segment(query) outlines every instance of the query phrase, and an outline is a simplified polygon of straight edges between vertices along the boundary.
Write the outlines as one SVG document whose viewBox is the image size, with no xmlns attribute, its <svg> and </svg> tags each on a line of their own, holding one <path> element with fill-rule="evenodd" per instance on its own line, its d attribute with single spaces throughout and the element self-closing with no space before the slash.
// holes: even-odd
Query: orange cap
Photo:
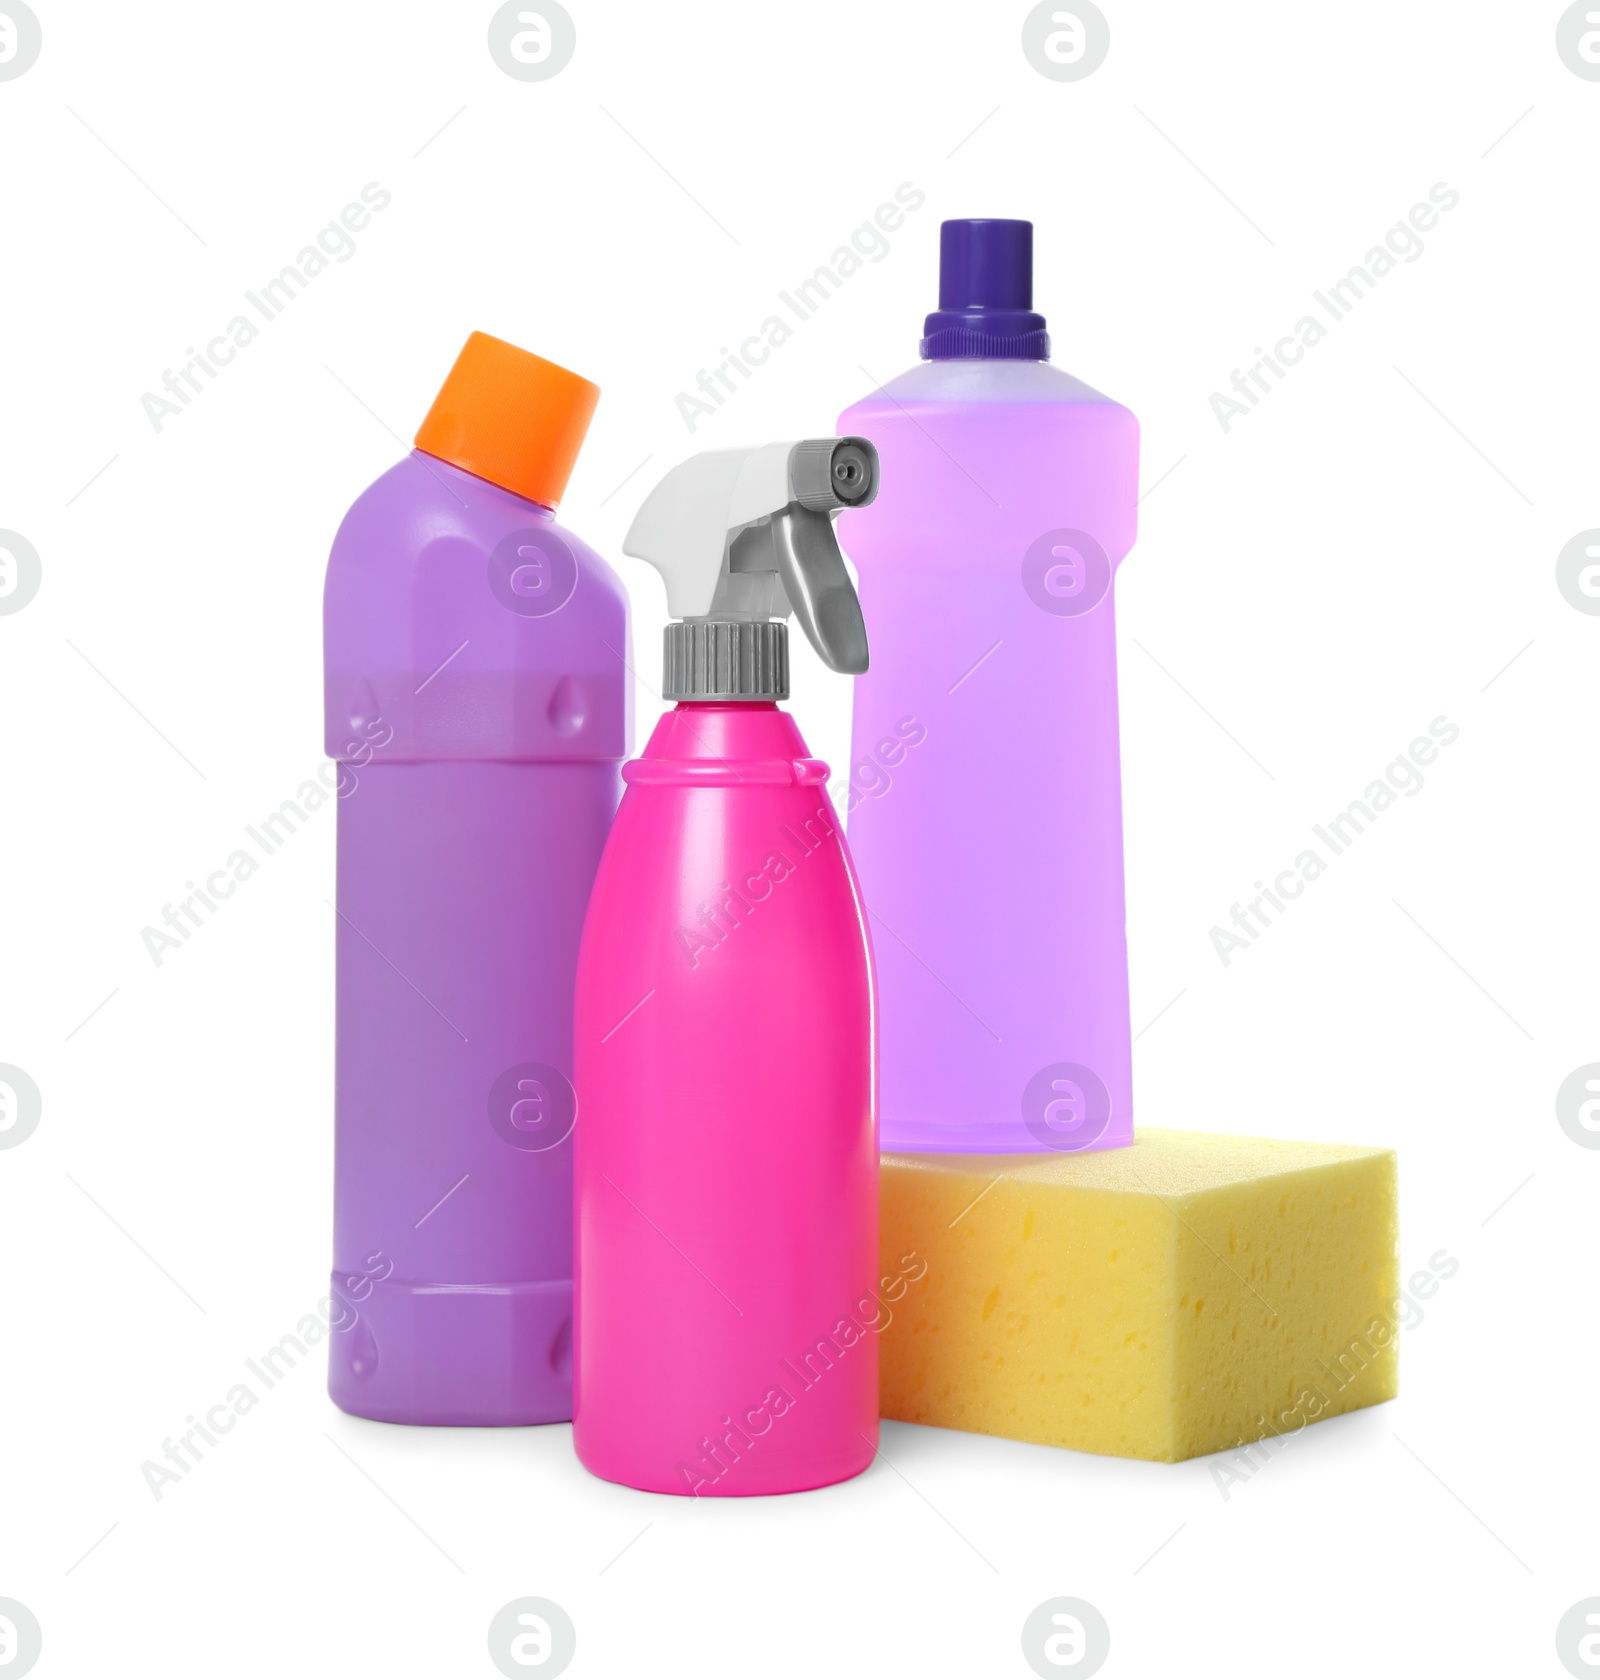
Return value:
<svg viewBox="0 0 1600 1680">
<path fill-rule="evenodd" d="M 549 361 L 489 335 L 472 332 L 414 438 L 416 447 L 465 471 L 553 509 L 560 502 L 600 395 L 598 386 Z"/>
</svg>

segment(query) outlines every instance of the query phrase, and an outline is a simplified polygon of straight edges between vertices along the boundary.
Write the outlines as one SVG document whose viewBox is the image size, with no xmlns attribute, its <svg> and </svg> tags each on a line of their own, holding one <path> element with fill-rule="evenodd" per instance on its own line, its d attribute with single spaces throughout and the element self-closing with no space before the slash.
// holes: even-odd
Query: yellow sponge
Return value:
<svg viewBox="0 0 1600 1680">
<path fill-rule="evenodd" d="M 911 1252 L 927 1266 L 897 1305 L 882 1338 L 882 1413 L 887 1417 L 1108 1454 L 1171 1462 L 1223 1449 L 1391 1398 L 1397 1393 L 1397 1225 L 1395 1156 L 1389 1150 L 1141 1129 L 1130 1147 L 1097 1152 L 999 1156 L 884 1155 L 881 1180 L 882 1249 L 888 1274 Z"/>
</svg>

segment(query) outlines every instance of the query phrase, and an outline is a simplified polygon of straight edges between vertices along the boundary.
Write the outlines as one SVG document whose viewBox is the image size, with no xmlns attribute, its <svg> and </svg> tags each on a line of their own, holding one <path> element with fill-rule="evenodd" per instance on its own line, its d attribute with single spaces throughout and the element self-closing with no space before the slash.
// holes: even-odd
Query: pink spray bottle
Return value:
<svg viewBox="0 0 1600 1680">
<path fill-rule="evenodd" d="M 776 702 L 789 696 L 786 622 L 791 609 L 830 668 L 859 674 L 869 663 L 862 613 L 833 535 L 831 513 L 871 502 L 877 487 L 877 454 L 864 440 L 846 437 L 702 454 L 673 469 L 644 502 L 623 546 L 664 573 L 668 596 L 663 697 L 678 702 L 623 774 L 626 789 L 595 881 L 580 949 L 575 1012 L 575 1450 L 593 1474 L 644 1490 L 699 1495 L 773 1494 L 827 1485 L 860 1473 L 877 1449 L 878 1335 L 889 1317 L 878 1291 L 875 1006 L 870 942 L 856 879 L 825 784 L 828 773 Z"/>
</svg>

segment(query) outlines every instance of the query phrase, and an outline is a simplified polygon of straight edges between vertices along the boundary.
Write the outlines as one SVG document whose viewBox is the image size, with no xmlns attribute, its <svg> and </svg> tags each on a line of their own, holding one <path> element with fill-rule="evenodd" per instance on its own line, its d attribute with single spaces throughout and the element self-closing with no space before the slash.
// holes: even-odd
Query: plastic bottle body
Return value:
<svg viewBox="0 0 1600 1680">
<path fill-rule="evenodd" d="M 571 1307 L 572 995 L 584 908 L 618 798 L 627 743 L 626 604 L 614 573 L 543 508 L 434 459 L 416 453 L 376 482 L 349 512 L 333 547 L 325 599 L 327 751 L 342 762 L 338 816 L 334 1331 L 330 1339 L 330 1394 L 344 1410 L 390 1422 L 523 1425 L 570 1417 Z"/>
<path fill-rule="evenodd" d="M 825 787 L 826 767 L 810 759 L 792 720 L 772 705 L 684 705 L 662 718 L 643 757 L 623 771 L 628 784 L 591 899 L 578 972 L 576 1186 L 578 1237 L 574 1442 L 582 1462 L 597 1475 L 646 1490 L 708 1496 L 789 1492 L 842 1480 L 866 1468 L 877 1442 L 878 1332 L 888 1315 L 878 1291 L 874 1006 L 870 945 L 853 870 Z"/>
<path fill-rule="evenodd" d="M 855 565 L 872 645 L 872 668 L 854 686 L 850 842 L 874 922 L 882 1003 L 881 1117 L 884 1149 L 1016 1152 L 1110 1147 L 1131 1141 L 1132 1120 L 1113 581 L 1135 535 L 1138 433 L 1133 414 L 1044 362 L 953 360 L 925 363 L 843 413 L 840 426 L 871 439 L 883 460 L 883 488 L 874 508 L 840 517 L 840 540 Z"/>
</svg>

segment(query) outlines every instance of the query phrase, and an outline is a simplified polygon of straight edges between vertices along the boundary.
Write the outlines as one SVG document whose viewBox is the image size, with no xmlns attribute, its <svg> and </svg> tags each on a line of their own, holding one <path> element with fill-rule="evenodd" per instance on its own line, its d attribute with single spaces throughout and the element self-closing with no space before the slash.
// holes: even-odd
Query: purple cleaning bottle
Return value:
<svg viewBox="0 0 1600 1680">
<path fill-rule="evenodd" d="M 1050 364 L 1044 317 L 1032 311 L 1032 225 L 1026 221 L 968 220 L 942 224 L 939 310 L 927 318 L 921 364 L 844 412 L 839 431 L 868 437 L 881 455 L 884 488 L 873 507 L 841 515 L 839 539 L 855 564 L 874 659 L 855 685 L 848 835 L 872 921 L 881 1001 L 881 1137 L 884 1150 L 1004 1152 L 1106 1148 L 1132 1141 L 1132 1109 L 1113 579 L 1136 534 L 1138 426 L 1132 413 Z"/>
<path fill-rule="evenodd" d="M 326 750 L 338 762 L 335 1242 L 329 1394 L 347 1413 L 399 1423 L 509 1425 L 566 1420 L 570 1415 L 572 1284 L 572 1007 L 577 951 L 590 889 L 620 794 L 620 764 L 630 750 L 626 597 L 612 569 L 552 518 L 599 395 L 592 383 L 501 341 L 473 333 L 417 435 L 417 450 L 377 480 L 351 507 L 332 546 L 325 591 Z"/>
</svg>

